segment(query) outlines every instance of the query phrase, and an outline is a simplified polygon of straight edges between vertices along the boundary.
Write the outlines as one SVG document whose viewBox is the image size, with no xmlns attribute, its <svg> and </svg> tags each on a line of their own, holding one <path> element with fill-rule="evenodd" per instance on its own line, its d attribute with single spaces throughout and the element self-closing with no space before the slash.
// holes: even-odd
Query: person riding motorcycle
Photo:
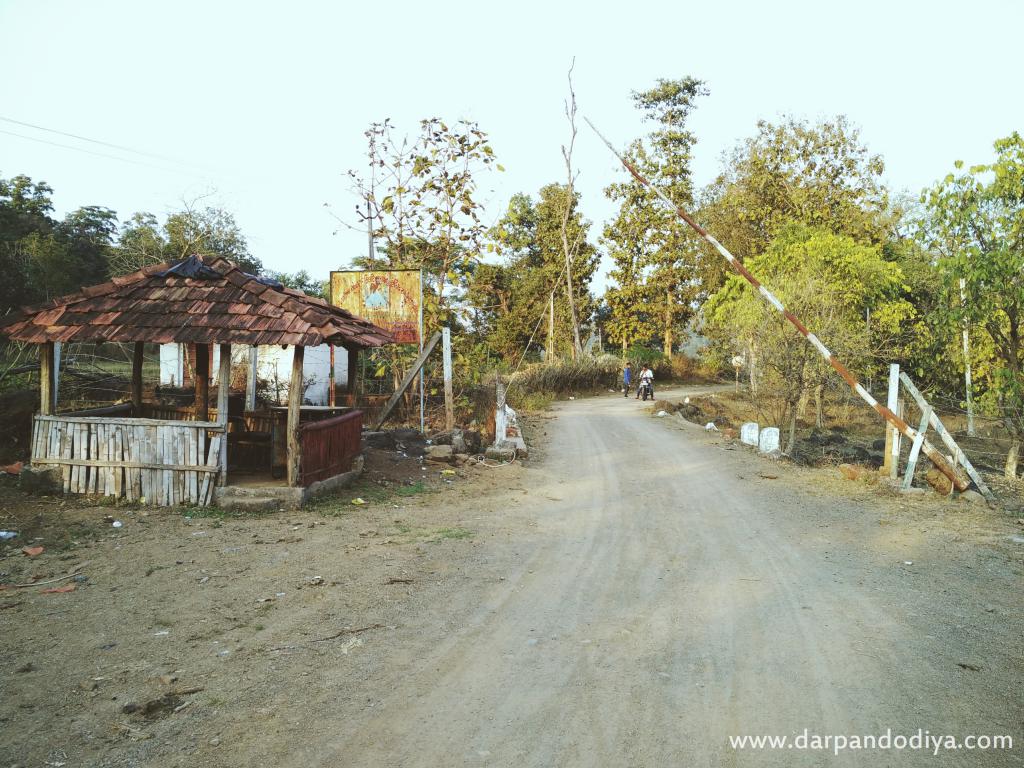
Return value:
<svg viewBox="0 0 1024 768">
<path fill-rule="evenodd" d="M 640 399 L 642 392 L 644 401 L 649 396 L 654 400 L 654 394 L 653 383 L 654 375 L 652 370 L 647 365 L 643 365 L 642 369 L 639 375 L 638 380 L 639 385 L 637 389 L 636 399 Z"/>
</svg>

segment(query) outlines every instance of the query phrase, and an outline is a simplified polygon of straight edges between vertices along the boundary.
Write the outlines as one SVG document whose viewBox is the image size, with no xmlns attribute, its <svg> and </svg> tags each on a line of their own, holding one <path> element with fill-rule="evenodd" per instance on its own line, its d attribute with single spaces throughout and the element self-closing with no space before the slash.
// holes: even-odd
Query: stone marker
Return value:
<svg viewBox="0 0 1024 768">
<path fill-rule="evenodd" d="M 779 450 L 780 438 L 780 433 L 778 428 L 774 427 L 768 427 L 761 430 L 759 436 L 759 451 L 763 453 L 769 453 Z"/>
<path fill-rule="evenodd" d="M 759 425 L 755 422 L 750 422 L 742 424 L 741 428 L 741 442 L 751 446 L 758 446 L 759 442 Z"/>
</svg>

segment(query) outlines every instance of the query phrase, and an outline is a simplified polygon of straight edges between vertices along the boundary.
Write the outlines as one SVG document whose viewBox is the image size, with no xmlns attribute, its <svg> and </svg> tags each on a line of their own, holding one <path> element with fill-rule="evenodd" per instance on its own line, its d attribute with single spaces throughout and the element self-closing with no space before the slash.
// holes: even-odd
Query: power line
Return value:
<svg viewBox="0 0 1024 768">
<path fill-rule="evenodd" d="M 153 158 L 177 163 L 182 161 L 175 158 L 139 150 L 129 147 L 91 138 L 30 123 L 3 116 L 0 116 L 0 120 L 26 127 L 68 137 L 87 142 Z"/>
<path fill-rule="evenodd" d="M 184 172 L 177 169 L 168 168 L 141 161 L 109 154 L 98 152 L 84 148 L 21 134 L 6 130 L 0 129 L 0 134 L 3 134 L 39 143 L 84 153 L 100 157 L 170 172 Z"/>
</svg>

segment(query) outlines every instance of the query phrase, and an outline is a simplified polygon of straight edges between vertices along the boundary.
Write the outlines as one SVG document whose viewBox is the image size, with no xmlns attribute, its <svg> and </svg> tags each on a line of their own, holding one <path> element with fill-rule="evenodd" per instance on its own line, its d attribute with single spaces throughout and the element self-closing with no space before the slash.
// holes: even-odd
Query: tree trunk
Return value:
<svg viewBox="0 0 1024 768">
<path fill-rule="evenodd" d="M 787 455 L 792 456 L 795 448 L 795 435 L 797 419 L 797 403 L 792 401 L 789 405 L 789 422 L 787 444 L 785 451 Z"/>
<path fill-rule="evenodd" d="M 751 394 L 756 400 L 757 394 L 756 371 L 756 358 L 754 344 L 748 344 L 748 355 L 749 359 L 748 370 Z"/>
<path fill-rule="evenodd" d="M 664 353 L 671 361 L 673 346 L 672 330 L 673 320 L 673 312 L 672 295 L 671 290 L 666 290 L 665 326 L 664 329 Z"/>
<path fill-rule="evenodd" d="M 571 270 L 572 262 L 571 256 L 567 239 L 563 231 L 563 239 L 565 251 L 567 291 L 570 310 L 573 335 L 573 361 L 575 361 L 581 356 L 582 350 L 582 346 L 580 338 L 579 326 L 573 292 L 573 287 Z"/>
<path fill-rule="evenodd" d="M 1021 443 L 1020 439 L 1014 439 L 1008 452 L 1004 469 L 1004 476 L 1008 479 L 1016 479 Z"/>
<path fill-rule="evenodd" d="M 816 428 L 823 428 L 824 387 L 823 383 L 817 386 L 815 390 L 816 416 Z"/>
</svg>

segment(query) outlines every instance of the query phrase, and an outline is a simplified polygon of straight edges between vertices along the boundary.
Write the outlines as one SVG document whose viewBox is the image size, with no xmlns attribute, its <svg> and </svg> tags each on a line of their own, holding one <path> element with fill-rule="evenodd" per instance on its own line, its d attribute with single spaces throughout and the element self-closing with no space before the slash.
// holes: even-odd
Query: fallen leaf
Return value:
<svg viewBox="0 0 1024 768">
<path fill-rule="evenodd" d="M 35 547 L 26 547 L 22 548 L 22 553 L 29 557 L 34 557 L 44 552 L 44 546 L 37 546 Z"/>
<path fill-rule="evenodd" d="M 58 587 L 54 587 L 42 590 L 41 591 L 42 594 L 57 593 L 66 593 L 74 591 L 76 588 L 76 584 L 70 583 Z"/>
</svg>

